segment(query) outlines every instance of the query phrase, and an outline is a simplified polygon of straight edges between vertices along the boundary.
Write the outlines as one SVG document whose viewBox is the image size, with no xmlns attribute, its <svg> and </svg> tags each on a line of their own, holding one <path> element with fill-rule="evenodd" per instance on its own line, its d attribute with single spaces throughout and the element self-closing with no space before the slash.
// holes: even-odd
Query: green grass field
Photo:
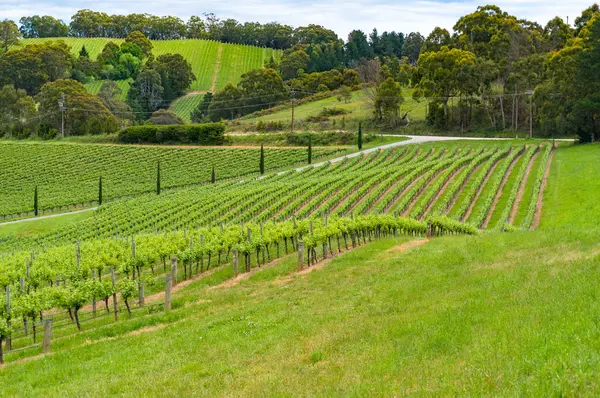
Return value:
<svg viewBox="0 0 600 398">
<path fill-rule="evenodd" d="M 263 66 L 264 62 L 272 56 L 279 61 L 281 55 L 281 51 L 265 48 L 195 39 L 188 39 L 184 40 L 153 41 L 153 53 L 156 57 L 166 53 L 179 53 L 191 64 L 193 71 L 197 78 L 190 88 L 190 92 L 202 92 L 221 90 L 227 83 L 237 83 L 243 73 Z M 93 60 L 98 56 L 107 42 L 112 41 L 120 45 L 123 39 L 91 38 L 60 38 L 71 46 L 73 54 L 78 54 L 84 44 Z M 48 39 L 23 39 L 22 44 L 33 43 L 50 40 Z M 88 84 L 89 92 L 98 91 L 99 83 Z M 126 95 L 126 85 L 123 89 Z"/>
<path fill-rule="evenodd" d="M 370 103 L 366 94 L 362 91 L 353 91 L 351 100 L 347 103 L 343 100 L 339 101 L 336 96 L 316 101 L 310 102 L 296 106 L 294 111 L 295 117 L 299 120 L 304 120 L 311 116 L 318 116 L 323 108 L 340 108 L 349 112 L 348 114 L 331 117 L 339 122 L 343 118 L 364 119 L 373 117 L 373 107 Z M 418 102 L 412 99 L 410 89 L 403 92 L 405 98 L 404 102 L 401 106 L 401 114 L 410 110 L 409 117 L 412 120 L 422 120 L 425 118 L 426 102 Z M 270 114 L 253 118 L 241 119 L 240 122 L 279 121 L 289 122 L 291 119 L 291 108 Z"/>
<path fill-rule="evenodd" d="M 50 220 L 0 226 L 0 250 L 7 254 L 0 269 L 21 269 L 32 248 L 39 248 L 32 270 L 51 260 L 55 267 L 74 267 L 75 240 L 82 239 L 82 263 L 87 267 L 104 245 L 131 253 L 130 240 L 135 235 L 139 259 L 155 256 L 169 242 L 174 246 L 169 253 L 179 258 L 179 280 L 192 250 L 201 250 L 203 266 L 212 254 L 214 267 L 174 292 L 173 310 L 166 312 L 157 306 L 163 301 L 164 278 L 162 260 L 149 280 L 147 308 L 136 308 L 130 319 L 123 308 L 117 323 L 110 316 L 92 318 L 87 309 L 81 333 L 63 312 L 58 314 L 51 354 L 41 355 L 39 347 L 6 354 L 7 365 L 0 367 L 0 395 L 15 396 L 195 395 L 206 396 L 598 396 L 600 367 L 597 287 L 600 270 L 597 212 L 598 145 L 561 146 L 552 151 L 545 141 L 494 141 L 445 142 L 399 147 L 299 171 L 219 182 L 213 186 L 184 189 L 111 203 L 94 212 Z M 489 218 L 489 230 L 470 236 L 460 234 L 425 238 L 422 231 L 415 236 L 363 236 L 362 245 L 299 274 L 294 244 L 286 240 L 291 254 L 259 266 L 253 261 L 251 272 L 235 279 L 228 251 L 214 240 L 224 221 L 229 231 L 252 229 L 252 243 L 274 256 L 271 221 L 297 219 L 309 248 L 323 230 L 322 214 L 348 216 L 368 224 L 368 215 L 387 212 L 418 219 L 443 213 L 457 220 L 471 206 L 474 219 Z M 502 217 L 513 207 L 517 210 L 512 232 L 499 232 Z M 15 347 L 23 347 L 30 338 L 15 324 Z M 339 235 L 329 243 L 332 250 L 354 244 Z M 316 235 L 311 233 L 304 218 L 312 218 Z M 194 230 L 194 226 L 214 226 L 210 229 Z M 530 162 L 530 173 L 522 173 Z M 265 224 L 265 235 L 257 228 Z"/>
</svg>

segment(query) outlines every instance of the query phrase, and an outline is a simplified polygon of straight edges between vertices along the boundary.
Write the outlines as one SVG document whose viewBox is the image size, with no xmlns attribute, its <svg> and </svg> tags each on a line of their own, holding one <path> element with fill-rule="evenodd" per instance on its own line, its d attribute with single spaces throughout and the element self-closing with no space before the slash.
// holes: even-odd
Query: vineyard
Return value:
<svg viewBox="0 0 600 398">
<path fill-rule="evenodd" d="M 401 236 L 412 237 L 454 235 L 478 235 L 480 229 L 502 230 L 529 229 L 537 226 L 542 186 L 553 154 L 553 146 L 545 143 L 528 144 L 450 141 L 442 143 L 402 146 L 356 154 L 334 161 L 255 176 L 237 177 L 233 169 L 229 178 L 208 184 L 117 200 L 100 206 L 91 217 L 70 224 L 50 233 L 20 238 L 5 237 L 0 242 L 0 287 L 5 293 L 0 309 L 9 323 L 0 326 L 0 339 L 4 339 L 4 356 L 13 360 L 49 350 L 50 337 L 60 349 L 63 339 L 73 339 L 83 331 L 98 330 L 123 320 L 140 319 L 150 314 L 165 313 L 184 304 L 180 301 L 172 303 L 171 294 L 195 279 L 213 288 L 243 274 L 251 274 L 295 252 L 300 270 L 373 241 Z M 197 157 L 202 153 L 203 165 L 247 162 L 248 173 L 252 173 L 257 150 L 233 149 L 206 149 L 202 151 L 156 148 L 90 146 L 81 147 L 95 156 L 68 167 L 81 170 L 106 154 L 102 150 L 116 151 L 121 158 L 150 167 L 159 161 L 164 164 L 165 184 L 176 184 L 167 178 L 170 158 Z M 271 153 L 270 169 L 291 164 L 305 156 L 305 150 L 283 150 Z M 35 156 L 42 157 L 53 151 L 73 151 L 71 145 L 49 145 Z M 122 164 L 114 164 L 124 174 L 135 173 Z M 44 159 L 44 164 L 60 167 L 52 158 Z M 36 144 L 22 144 L 22 148 L 36 150 Z M 65 156 L 64 152 L 55 152 L 53 157 Z M 66 184 L 67 180 L 55 181 L 55 185 Z M 116 163 L 116 157 L 104 161 Z"/>
<path fill-rule="evenodd" d="M 451 142 L 444 144 L 411 145 L 375 151 L 367 155 L 349 157 L 342 161 L 295 170 L 267 174 L 258 178 L 232 179 L 215 184 L 208 184 L 165 192 L 159 196 L 154 193 L 107 203 L 94 212 L 94 216 L 69 225 L 49 234 L 26 238 L 6 237 L 0 244 L 1 249 L 28 248 L 85 240 L 163 231 L 190 229 L 211 225 L 280 221 L 320 217 L 324 214 L 343 217 L 384 213 L 422 220 L 431 215 L 445 216 L 484 229 L 529 229 L 534 226 L 543 177 L 548 164 L 552 145 L 474 144 L 468 147 L 462 143 Z M 164 186 L 182 185 L 197 178 L 208 182 L 211 162 L 202 159 L 194 178 L 187 181 L 185 173 L 173 173 L 175 180 L 167 174 L 176 166 L 165 157 L 163 161 Z M 137 178 L 146 178 L 145 183 L 138 185 L 140 193 L 154 189 L 156 158 L 145 162 L 136 159 L 134 165 L 145 164 Z M 269 149 L 266 154 L 268 168 L 301 161 L 306 152 L 300 149 L 286 152 L 291 158 L 272 164 L 277 150 Z M 257 150 L 243 150 L 247 156 L 248 172 L 257 171 Z M 89 175 L 88 193 L 92 199 L 97 190 L 97 174 Z M 215 150 L 214 154 L 226 154 L 233 150 Z M 141 151 L 151 149 L 117 148 L 123 150 Z M 234 168 L 229 176 L 233 176 L 240 171 Z M 44 190 L 40 188 L 40 197 L 45 197 Z M 190 160 L 192 165 L 198 165 L 198 160 Z M 165 154 L 163 149 L 151 153 Z M 114 169 L 123 172 L 124 166 Z"/>
<path fill-rule="evenodd" d="M 161 186 L 165 189 L 210 182 L 214 165 L 216 178 L 220 180 L 259 172 L 259 148 L 173 148 L 27 143 L 0 142 L 0 214 L 4 219 L 27 215 L 33 211 L 33 191 L 38 188 L 40 211 L 53 212 L 65 210 L 75 205 L 91 205 L 98 201 L 99 178 L 102 177 L 104 202 L 156 190 L 157 164 L 161 163 Z M 271 170 L 306 162 L 306 150 L 289 148 L 274 149 L 265 148 L 265 169 Z M 313 156 L 317 158 L 330 156 L 339 153 L 340 149 L 315 149 Z"/>
</svg>

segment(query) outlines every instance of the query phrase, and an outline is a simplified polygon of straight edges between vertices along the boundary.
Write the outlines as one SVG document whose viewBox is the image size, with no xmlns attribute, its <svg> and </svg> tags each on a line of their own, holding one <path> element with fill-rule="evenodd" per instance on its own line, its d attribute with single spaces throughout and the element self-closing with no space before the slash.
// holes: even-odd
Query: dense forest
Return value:
<svg viewBox="0 0 600 398">
<path fill-rule="evenodd" d="M 186 91 L 195 77 L 186 61 L 176 53 L 153 57 L 151 39 L 199 38 L 283 49 L 281 60 L 265 59 L 264 68 L 245 73 L 237 85 L 229 84 L 222 90 L 207 94 L 191 117 L 196 122 L 232 119 L 277 105 L 290 99 L 337 93 L 347 96 L 349 91 L 361 89 L 366 92 L 373 110 L 373 121 L 391 127 L 402 124 L 402 104 L 407 96 L 427 104 L 426 122 L 431 128 L 467 131 L 475 129 L 514 130 L 529 128 L 544 136 L 577 134 L 582 141 L 597 140 L 598 130 L 600 44 L 600 9 L 596 4 L 583 11 L 572 27 L 557 16 L 544 26 L 508 14 L 496 6 L 488 5 L 460 18 L 450 31 L 437 27 L 426 38 L 419 33 L 351 31 L 344 42 L 335 32 L 318 25 L 294 28 L 276 23 L 241 23 L 232 19 L 220 20 L 212 14 L 192 18 L 186 23 L 176 17 L 157 17 L 145 14 L 113 15 L 87 10 L 78 11 L 68 24 L 49 16 L 22 17 L 19 23 L 3 20 L 0 32 L 0 110 L 0 125 L 4 133 L 28 136 L 34 129 L 42 134 L 59 130 L 60 109 L 57 95 L 69 91 L 69 109 L 81 109 L 82 123 L 70 123 L 70 134 L 109 132 L 127 124 L 144 122 Z M 61 36 L 127 38 L 121 45 L 109 43 L 95 61 L 84 50 L 74 57 L 62 41 L 48 41 L 43 44 L 18 46 L 20 38 Z M 87 94 L 82 84 L 89 79 L 109 80 L 98 95 Z M 116 99 L 118 88 L 110 82 L 130 78 L 132 83 L 125 102 Z M 157 120 L 178 121 L 164 110 Z"/>
</svg>

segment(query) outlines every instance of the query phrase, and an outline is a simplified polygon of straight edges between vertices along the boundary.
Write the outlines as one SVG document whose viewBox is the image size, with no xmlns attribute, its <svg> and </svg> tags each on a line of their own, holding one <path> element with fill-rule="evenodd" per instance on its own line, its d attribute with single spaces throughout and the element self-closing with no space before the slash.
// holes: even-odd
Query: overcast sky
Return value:
<svg viewBox="0 0 600 398">
<path fill-rule="evenodd" d="M 352 29 L 360 29 L 369 33 L 375 26 L 379 31 L 392 30 L 406 33 L 417 30 L 426 36 L 436 25 L 450 30 L 458 18 L 475 10 L 477 6 L 487 4 L 483 2 L 468 1 L 430 0 L 271 0 L 149 0 L 145 1 L 125 0 L 108 0 L 102 1 L 80 0 L 0 0 L 0 19 L 8 18 L 16 20 L 25 15 L 52 15 L 68 22 L 70 18 L 77 10 L 86 8 L 113 14 L 146 13 L 157 15 L 173 15 L 185 20 L 192 15 L 200 15 L 205 12 L 214 12 L 220 19 L 233 18 L 243 22 L 256 21 L 264 23 L 274 21 L 291 25 L 295 27 L 311 23 L 320 24 L 337 32 L 344 40 Z M 493 3 L 511 14 L 537 22 L 543 25 L 555 16 L 568 17 L 570 22 L 592 3 L 588 1 L 576 0 L 567 1 L 563 0 L 505 0 Z"/>
</svg>

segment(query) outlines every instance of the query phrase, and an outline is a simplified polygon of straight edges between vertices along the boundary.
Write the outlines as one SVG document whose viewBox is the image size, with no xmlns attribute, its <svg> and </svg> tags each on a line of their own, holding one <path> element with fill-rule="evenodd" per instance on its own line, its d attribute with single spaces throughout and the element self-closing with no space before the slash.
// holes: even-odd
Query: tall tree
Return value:
<svg viewBox="0 0 600 398">
<path fill-rule="evenodd" d="M 161 177 L 160 160 L 157 164 L 156 184 L 156 191 L 157 195 L 160 195 L 161 191 Z"/>
<path fill-rule="evenodd" d="M 67 37 L 69 32 L 68 26 L 62 21 L 54 18 L 54 17 L 46 15 L 44 16 L 35 15 L 28 17 L 23 17 L 19 20 L 20 26 L 19 30 L 24 38 L 37 38 L 60 37 Z"/>
<path fill-rule="evenodd" d="M 362 126 L 362 122 L 359 122 L 359 126 L 358 130 L 357 141 L 358 151 L 362 150 L 363 146 L 363 139 Z"/>
<path fill-rule="evenodd" d="M 99 182 L 98 199 L 98 204 L 99 206 L 102 205 L 103 199 L 103 191 L 102 180 L 102 176 L 99 177 Z"/>
<path fill-rule="evenodd" d="M 375 114 L 378 119 L 386 122 L 391 127 L 396 127 L 401 119 L 399 118 L 400 106 L 404 101 L 400 84 L 395 81 L 392 77 L 389 77 L 377 87 L 375 106 Z"/>
<path fill-rule="evenodd" d="M 162 83 L 161 75 L 157 71 L 150 69 L 144 69 L 138 76 L 128 92 L 127 98 L 127 102 L 134 111 L 138 119 L 146 120 L 149 116 L 163 104 L 163 96 L 164 90 Z"/>
<path fill-rule="evenodd" d="M 261 175 L 263 175 L 265 171 L 265 165 L 264 152 L 264 148 L 262 143 L 261 142 L 260 153 L 259 170 Z"/>
<path fill-rule="evenodd" d="M 36 218 L 38 215 L 38 188 L 39 187 L 35 186 L 33 203 L 34 215 Z"/>
<path fill-rule="evenodd" d="M 8 51 L 9 47 L 10 46 L 19 44 L 19 39 L 21 35 L 16 24 L 10 20 L 6 19 L 0 22 L 0 44 L 1 48 L 4 52 Z"/>
</svg>

